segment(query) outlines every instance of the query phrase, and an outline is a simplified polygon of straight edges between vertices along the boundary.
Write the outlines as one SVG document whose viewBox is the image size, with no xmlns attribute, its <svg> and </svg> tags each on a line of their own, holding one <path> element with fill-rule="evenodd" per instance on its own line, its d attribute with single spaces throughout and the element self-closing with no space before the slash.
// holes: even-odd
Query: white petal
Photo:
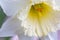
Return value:
<svg viewBox="0 0 60 40">
<path fill-rule="evenodd" d="M 56 32 L 52 32 L 48 34 L 49 39 L 52 40 L 57 40 L 58 35 L 57 34 L 57 30 Z"/>
<path fill-rule="evenodd" d="M 30 11 L 31 5 L 28 5 L 27 7 L 17 14 L 17 18 L 20 20 L 24 20 L 27 16 L 29 11 Z"/>
<path fill-rule="evenodd" d="M 0 30 L 0 37 L 3 37 L 14 36 L 16 31 L 20 28 L 21 29 L 21 21 L 16 18 L 11 18 L 9 19 L 3 24 L 1 29 Z M 21 32 L 22 32 L 23 31 L 21 31 Z"/>
<path fill-rule="evenodd" d="M 57 23 L 60 23 L 60 10 L 56 11 L 58 10 L 55 10 L 54 13 Z"/>
<path fill-rule="evenodd" d="M 14 36 L 9 40 L 19 40 L 18 36 L 16 35 Z"/>
<path fill-rule="evenodd" d="M 37 3 L 45 2 L 49 4 L 50 5 L 52 5 L 53 0 L 32 0 L 32 3 L 33 5 Z"/>
<path fill-rule="evenodd" d="M 57 32 L 51 32 L 46 36 L 44 36 L 40 39 L 43 40 L 57 40 Z"/>
<path fill-rule="evenodd" d="M 31 37 L 23 35 L 18 36 L 19 38 L 19 40 L 35 40 L 34 37 L 36 36 L 31 36 Z"/>
<path fill-rule="evenodd" d="M 0 4 L 2 7 L 7 16 L 11 16 L 16 14 L 15 13 L 24 8 L 28 5 L 29 5 L 30 1 L 28 0 L 0 0 Z"/>
<path fill-rule="evenodd" d="M 60 11 L 60 0 L 54 0 L 55 2 L 55 7 L 57 7 Z"/>
<path fill-rule="evenodd" d="M 57 26 L 60 30 L 60 23 L 58 23 Z"/>
</svg>

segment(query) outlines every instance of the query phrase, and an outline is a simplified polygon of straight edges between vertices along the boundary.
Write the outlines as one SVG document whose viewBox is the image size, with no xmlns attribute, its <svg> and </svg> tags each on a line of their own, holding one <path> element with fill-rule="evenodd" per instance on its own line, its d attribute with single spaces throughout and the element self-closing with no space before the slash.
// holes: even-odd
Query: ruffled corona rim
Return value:
<svg viewBox="0 0 60 40">
<path fill-rule="evenodd" d="M 25 34 L 30 36 L 34 35 L 32 36 L 39 36 L 40 37 L 48 35 L 48 33 L 53 32 L 55 32 L 57 29 L 56 24 L 55 26 L 56 18 L 55 17 L 53 8 L 51 6 L 44 2 L 40 3 L 34 5 L 31 5 L 31 7 L 28 13 L 28 15 L 26 19 L 22 22 L 22 24 L 25 28 Z"/>
</svg>

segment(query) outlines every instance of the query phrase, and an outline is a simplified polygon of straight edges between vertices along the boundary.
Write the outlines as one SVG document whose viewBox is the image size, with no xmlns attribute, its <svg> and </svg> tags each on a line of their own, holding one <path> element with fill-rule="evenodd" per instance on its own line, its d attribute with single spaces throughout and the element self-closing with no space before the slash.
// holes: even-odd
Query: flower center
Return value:
<svg viewBox="0 0 60 40">
<path fill-rule="evenodd" d="M 33 5 L 34 9 L 39 12 L 42 12 L 43 10 L 43 9 L 40 4 L 37 4 Z"/>
<path fill-rule="evenodd" d="M 51 6 L 50 6 L 46 3 L 43 2 L 38 4 L 32 5 L 32 7 L 31 8 L 36 11 L 39 12 L 44 12 L 44 13 L 52 11 L 51 10 Z"/>
<path fill-rule="evenodd" d="M 52 11 L 53 10 L 51 6 L 44 2 L 41 3 L 37 4 L 31 6 L 31 8 L 28 14 L 28 19 L 32 20 L 36 20 L 40 19 L 40 21 L 43 17 L 45 19 L 52 16 L 50 16 Z"/>
</svg>

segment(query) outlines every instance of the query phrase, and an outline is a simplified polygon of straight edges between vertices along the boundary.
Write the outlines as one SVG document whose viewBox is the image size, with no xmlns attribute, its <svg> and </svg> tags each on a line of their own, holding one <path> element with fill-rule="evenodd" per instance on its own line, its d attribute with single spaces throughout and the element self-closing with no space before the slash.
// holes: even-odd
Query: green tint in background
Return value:
<svg viewBox="0 0 60 40">
<path fill-rule="evenodd" d="M 0 29 L 2 25 L 5 20 L 6 16 L 7 17 L 3 11 L 3 9 L 1 7 L 0 5 Z M 9 40 L 11 38 L 9 37 L 0 37 L 0 40 Z"/>
<path fill-rule="evenodd" d="M 6 17 L 6 16 L 1 7 L 0 8 L 0 29 L 2 25 Z"/>
</svg>

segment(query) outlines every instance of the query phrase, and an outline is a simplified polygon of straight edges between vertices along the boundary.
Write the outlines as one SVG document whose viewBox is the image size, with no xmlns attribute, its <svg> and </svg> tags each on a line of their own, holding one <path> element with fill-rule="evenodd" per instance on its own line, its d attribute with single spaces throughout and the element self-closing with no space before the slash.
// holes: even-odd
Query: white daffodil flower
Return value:
<svg viewBox="0 0 60 40">
<path fill-rule="evenodd" d="M 15 36 L 13 35 L 17 34 L 19 38 L 19 40 L 33 40 L 34 38 L 34 36 L 41 38 L 42 37 L 46 37 L 48 34 L 49 39 L 47 38 L 42 38 L 42 40 L 44 39 L 45 40 L 58 40 L 54 38 L 55 35 L 54 34 L 57 34 L 55 32 L 60 29 L 59 27 L 58 29 L 57 23 L 58 25 L 60 14 L 59 13 L 60 11 L 56 9 L 60 9 L 59 8 L 55 6 L 57 5 L 53 3 L 55 3 L 54 0 L 9 0 L 11 1 L 7 0 L 0 0 L 0 4 L 7 16 L 12 16 L 10 18 L 6 20 L 2 26 L 2 28 L 0 30 L 0 37 L 4 37 Z M 53 34 L 52 36 L 51 33 L 53 33 Z"/>
</svg>

